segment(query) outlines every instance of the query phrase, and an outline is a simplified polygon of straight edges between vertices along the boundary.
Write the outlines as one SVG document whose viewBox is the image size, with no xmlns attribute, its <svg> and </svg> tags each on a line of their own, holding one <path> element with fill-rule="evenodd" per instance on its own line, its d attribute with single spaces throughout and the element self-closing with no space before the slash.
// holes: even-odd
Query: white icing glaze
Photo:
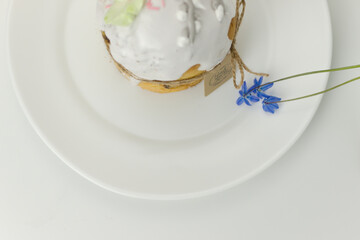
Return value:
<svg viewBox="0 0 360 240">
<path fill-rule="evenodd" d="M 185 11 L 179 10 L 177 13 L 177 19 L 182 22 L 185 22 L 188 16 L 187 12 Z"/>
<path fill-rule="evenodd" d="M 190 38 L 187 36 L 180 36 L 179 38 L 178 36 L 177 45 L 182 48 L 183 48 L 189 45 L 190 43 Z"/>
<path fill-rule="evenodd" d="M 190 68 L 195 65 L 200 64 L 200 70 L 210 70 L 223 60 L 230 48 L 231 42 L 228 38 L 228 31 L 231 20 L 235 15 L 235 0 L 167 0 L 165 7 L 161 6 L 159 11 L 151 10 L 145 7 L 130 26 L 126 27 L 122 27 L 104 24 L 103 20 L 107 10 L 106 6 L 112 4 L 114 0 L 98 0 L 98 5 L 97 10 L 101 28 L 110 40 L 110 50 L 115 60 L 139 77 L 151 80 L 158 80 L 169 81 L 178 79 Z M 188 5 L 184 9 L 184 4 Z M 223 10 L 219 9 L 221 5 Z"/>
<path fill-rule="evenodd" d="M 219 5 L 216 10 L 215 13 L 218 20 L 220 22 L 223 20 L 224 16 L 224 10 L 225 12 L 223 5 Z"/>
<path fill-rule="evenodd" d="M 219 21 L 221 22 L 223 20 L 225 12 L 224 5 L 223 1 L 221 0 L 212 0 L 212 6 L 215 12 L 216 16 L 218 20 Z"/>
<path fill-rule="evenodd" d="M 195 24 L 196 33 L 199 33 L 201 29 L 202 26 L 200 21 L 198 19 L 197 21 L 196 19 Z"/>
<path fill-rule="evenodd" d="M 198 8 L 205 10 L 205 7 L 202 3 L 202 1 L 208 1 L 206 0 L 193 0 L 193 4 Z"/>
</svg>

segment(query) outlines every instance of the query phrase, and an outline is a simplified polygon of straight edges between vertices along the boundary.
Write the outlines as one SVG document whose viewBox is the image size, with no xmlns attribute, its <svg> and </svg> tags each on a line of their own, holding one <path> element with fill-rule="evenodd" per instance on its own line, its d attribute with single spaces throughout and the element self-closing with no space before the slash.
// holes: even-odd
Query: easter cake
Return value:
<svg viewBox="0 0 360 240">
<path fill-rule="evenodd" d="M 154 92 L 165 93 L 180 91 L 196 85 L 201 82 L 206 74 L 222 63 L 227 56 L 238 57 L 231 52 L 238 27 L 239 7 L 245 1 L 233 0 L 98 0 L 97 7 L 97 14 L 99 19 L 101 31 L 108 50 L 119 70 L 133 83 L 143 88 Z"/>
</svg>

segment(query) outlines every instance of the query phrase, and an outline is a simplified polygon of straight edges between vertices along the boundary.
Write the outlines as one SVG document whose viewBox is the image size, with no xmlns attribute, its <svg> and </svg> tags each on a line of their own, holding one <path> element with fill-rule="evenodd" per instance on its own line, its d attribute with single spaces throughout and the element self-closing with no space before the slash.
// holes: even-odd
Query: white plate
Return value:
<svg viewBox="0 0 360 240">
<path fill-rule="evenodd" d="M 229 188 L 246 180 L 265 169 L 289 149 L 309 124 L 322 97 L 282 105 L 280 111 L 274 116 L 262 112 L 260 105 L 252 108 L 235 106 L 238 93 L 229 82 L 205 99 L 202 85 L 180 93 L 161 95 L 141 90 L 122 78 L 112 63 L 106 51 L 95 22 L 95 0 L 63 0 L 59 1 L 31 0 L 13 0 L 9 13 L 8 36 L 9 59 L 16 90 L 27 116 L 45 143 L 68 165 L 83 176 L 102 187 L 128 196 L 150 199 L 179 199 L 203 196 Z M 256 70 L 269 72 L 272 79 L 287 75 L 330 66 L 332 43 L 328 7 L 325 0 L 250 0 L 248 4 L 247 13 L 239 37 L 239 50 L 245 61 Z M 323 89 L 326 85 L 328 76 L 320 75 L 282 84 L 271 90 L 274 95 L 286 98 L 293 97 Z"/>
</svg>

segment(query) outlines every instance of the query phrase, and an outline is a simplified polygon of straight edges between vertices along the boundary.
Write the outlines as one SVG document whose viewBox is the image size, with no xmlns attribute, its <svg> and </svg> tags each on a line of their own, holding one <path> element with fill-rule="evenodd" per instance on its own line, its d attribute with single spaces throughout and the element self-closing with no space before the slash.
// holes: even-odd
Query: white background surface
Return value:
<svg viewBox="0 0 360 240">
<path fill-rule="evenodd" d="M 63 164 L 44 144 L 35 133 L 26 119 L 17 101 L 10 81 L 5 58 L 4 28 L 7 0 L 1 0 L 0 11 L 0 138 L 0 239 L 10 240 L 37 239 L 82 239 L 171 240 L 258 239 L 276 240 L 301 239 L 339 239 L 354 240 L 360 238 L 360 96 L 360 82 L 348 86 L 325 96 L 319 110 L 310 126 L 300 140 L 285 156 L 269 169 L 250 181 L 231 190 L 210 197 L 192 200 L 173 202 L 154 202 L 125 198 L 102 189 L 85 180 Z M 360 63 L 360 16 L 358 12 L 360 0 L 329 0 L 334 30 L 334 67 Z M 349 79 L 360 74 L 360 70 L 347 73 L 332 74 L 330 84 Z"/>
</svg>

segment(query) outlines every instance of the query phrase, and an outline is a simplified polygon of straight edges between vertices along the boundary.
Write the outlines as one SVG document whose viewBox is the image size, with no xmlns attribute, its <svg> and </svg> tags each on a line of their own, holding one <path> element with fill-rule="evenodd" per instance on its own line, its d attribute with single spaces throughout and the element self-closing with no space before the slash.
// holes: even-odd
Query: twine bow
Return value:
<svg viewBox="0 0 360 240">
<path fill-rule="evenodd" d="M 230 49 L 233 79 L 233 83 L 235 88 L 240 89 L 242 86 L 244 82 L 245 76 L 245 71 L 258 76 L 269 76 L 269 74 L 263 73 L 257 73 L 249 69 L 245 63 L 244 63 L 239 54 L 236 48 L 237 35 L 239 30 L 245 14 L 246 4 L 245 0 L 237 0 L 236 5 L 236 16 L 235 14 L 236 24 L 234 38 Z M 240 84 L 237 84 L 236 68 L 236 64 L 238 64 L 241 76 L 241 79 Z M 240 14 L 240 9 L 242 6 L 242 10 Z"/>
</svg>

